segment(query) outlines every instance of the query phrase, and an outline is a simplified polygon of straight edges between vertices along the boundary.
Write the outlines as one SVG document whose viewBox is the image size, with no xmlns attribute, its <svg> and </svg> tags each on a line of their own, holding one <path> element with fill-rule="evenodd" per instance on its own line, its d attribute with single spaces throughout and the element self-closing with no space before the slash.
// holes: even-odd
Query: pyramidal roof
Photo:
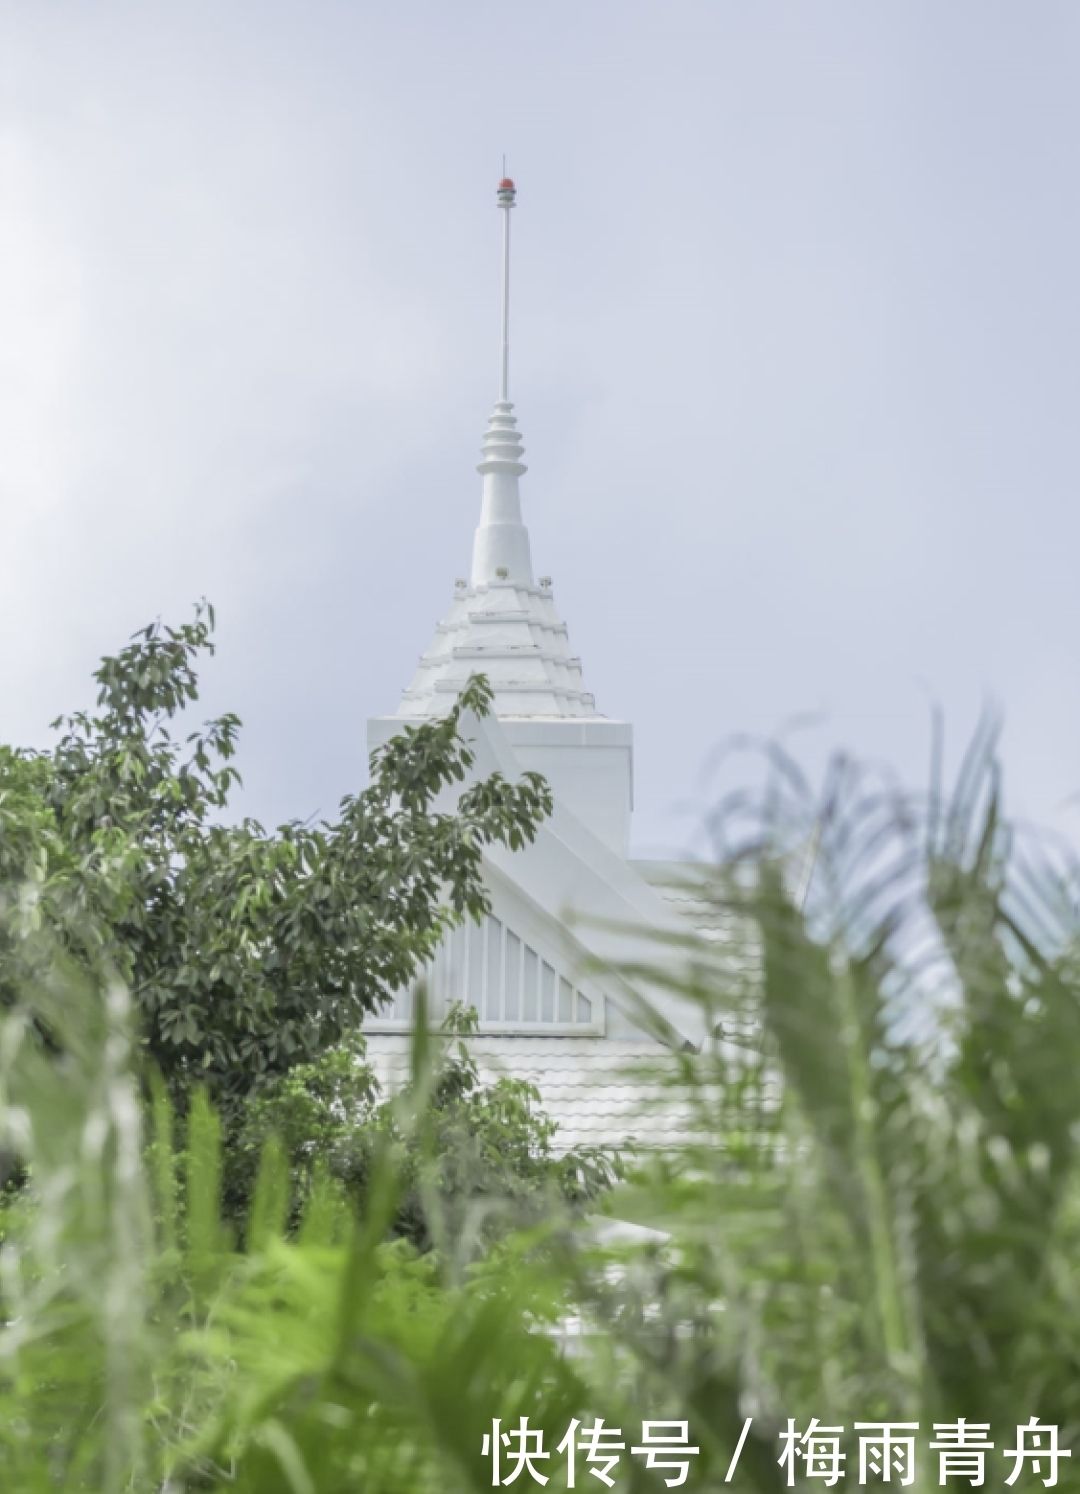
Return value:
<svg viewBox="0 0 1080 1494">
<path fill-rule="evenodd" d="M 534 580 L 528 532 L 522 519 L 519 479 L 528 470 L 520 460 L 524 450 L 508 392 L 508 348 L 510 213 L 516 201 L 514 183 L 504 178 L 498 189 L 498 205 L 504 211 L 502 357 L 499 395 L 488 423 L 478 470 L 483 480 L 481 514 L 475 537 L 471 577 L 457 581 L 455 597 L 402 700 L 397 717 L 419 718 L 445 715 L 472 674 L 484 673 L 494 691 L 494 712 L 499 718 L 598 718 L 594 698 L 583 684 L 580 660 L 571 653 L 566 626 L 555 611 L 549 577 Z"/>
</svg>

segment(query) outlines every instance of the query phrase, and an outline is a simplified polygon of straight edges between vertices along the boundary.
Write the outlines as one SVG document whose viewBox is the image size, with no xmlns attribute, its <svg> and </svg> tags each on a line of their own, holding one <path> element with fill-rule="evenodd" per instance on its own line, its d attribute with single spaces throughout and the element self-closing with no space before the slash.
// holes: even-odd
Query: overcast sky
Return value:
<svg viewBox="0 0 1080 1494">
<path fill-rule="evenodd" d="M 469 561 L 479 502 L 478 447 L 497 384 L 499 221 L 493 198 L 504 152 L 517 185 L 512 383 L 530 471 L 522 486 L 537 572 L 548 573 L 600 711 L 635 723 L 638 847 L 653 850 L 688 842 L 709 751 L 736 732 L 771 732 L 805 711 L 820 718 L 798 749 L 812 763 L 836 743 L 925 777 L 932 703 L 943 706 L 954 758 L 987 699 L 1004 707 L 1011 806 L 1022 815 L 1077 832 L 1080 779 L 1078 496 L 1080 10 L 1074 0 L 647 0 L 423 3 L 326 0 L 0 0 L 0 738 L 44 743 L 52 716 L 90 701 L 94 661 L 155 615 L 179 620 L 203 594 L 217 604 L 220 654 L 206 674 L 205 709 L 240 712 L 247 808 L 268 820 L 326 812 L 365 780 L 365 718 L 392 711 Z"/>
</svg>

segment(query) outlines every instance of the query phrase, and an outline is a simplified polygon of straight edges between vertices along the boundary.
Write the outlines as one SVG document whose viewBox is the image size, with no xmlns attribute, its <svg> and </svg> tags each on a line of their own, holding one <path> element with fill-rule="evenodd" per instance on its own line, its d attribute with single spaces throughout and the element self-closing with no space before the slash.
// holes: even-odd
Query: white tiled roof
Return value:
<svg viewBox="0 0 1080 1494">
<path fill-rule="evenodd" d="M 468 1038 L 467 1046 L 486 1085 L 503 1076 L 521 1079 L 535 1085 L 541 1096 L 541 1108 L 560 1126 L 552 1145 L 559 1154 L 575 1147 L 606 1145 L 625 1147 L 631 1143 L 644 1148 L 671 1148 L 692 1138 L 690 1109 L 682 1092 L 673 1083 L 676 1063 L 667 1049 L 647 1039 L 622 1041 L 598 1037 L 558 1037 L 515 1035 L 490 1035 Z M 368 1058 L 387 1096 L 396 1093 L 409 1081 L 409 1035 L 370 1034 L 368 1038 Z"/>
<path fill-rule="evenodd" d="M 689 862 L 634 860 L 629 865 L 657 891 L 699 939 L 698 961 L 711 972 L 715 984 L 729 994 L 744 996 L 760 985 L 761 973 L 760 941 L 749 918 L 739 911 L 730 869 L 717 865 Z"/>
<path fill-rule="evenodd" d="M 711 942 L 732 943 L 745 936 L 745 919 L 741 920 L 732 905 L 730 874 L 726 868 L 714 864 L 686 861 L 632 859 L 629 864 L 700 935 Z"/>
</svg>

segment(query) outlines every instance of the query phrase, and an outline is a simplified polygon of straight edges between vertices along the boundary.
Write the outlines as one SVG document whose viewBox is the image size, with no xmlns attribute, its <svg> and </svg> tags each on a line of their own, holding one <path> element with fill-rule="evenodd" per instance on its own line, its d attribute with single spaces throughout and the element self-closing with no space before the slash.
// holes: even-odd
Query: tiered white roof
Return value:
<svg viewBox="0 0 1080 1494">
<path fill-rule="evenodd" d="M 501 718 L 598 718 L 593 695 L 584 687 L 580 659 L 571 653 L 566 626 L 555 610 L 549 578 L 534 582 L 527 533 L 521 518 L 518 478 L 526 469 L 519 459 L 523 452 L 509 400 L 499 400 L 489 423 L 479 470 L 485 479 L 481 520 L 476 533 L 471 581 L 459 580 L 451 609 L 437 626 L 433 644 L 422 657 L 414 681 L 404 693 L 397 717 L 420 718 L 445 715 L 471 675 L 484 673 L 495 692 L 494 713 Z"/>
<path fill-rule="evenodd" d="M 422 658 L 411 686 L 405 691 L 397 715 L 402 718 L 419 718 L 445 715 L 471 674 L 484 673 L 495 692 L 494 711 L 499 718 L 556 718 L 579 717 L 597 719 L 594 697 L 583 686 L 580 660 L 570 654 L 566 626 L 555 613 L 550 586 L 509 583 L 461 587 L 446 617 L 437 625 L 435 639 Z"/>
</svg>

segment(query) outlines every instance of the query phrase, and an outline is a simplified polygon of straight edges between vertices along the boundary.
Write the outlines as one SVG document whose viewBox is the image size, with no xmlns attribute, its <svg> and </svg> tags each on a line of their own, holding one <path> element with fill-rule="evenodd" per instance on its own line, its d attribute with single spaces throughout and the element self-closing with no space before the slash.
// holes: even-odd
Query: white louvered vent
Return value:
<svg viewBox="0 0 1080 1494">
<path fill-rule="evenodd" d="M 479 924 L 469 922 L 453 930 L 439 948 L 425 974 L 432 1022 L 439 1023 L 455 1001 L 476 1009 L 482 1030 L 599 1032 L 602 1028 L 601 998 L 587 995 L 502 921 L 490 915 Z M 399 991 L 391 1004 L 367 1024 L 370 1029 L 405 1026 L 412 1022 L 415 990 Z"/>
</svg>

